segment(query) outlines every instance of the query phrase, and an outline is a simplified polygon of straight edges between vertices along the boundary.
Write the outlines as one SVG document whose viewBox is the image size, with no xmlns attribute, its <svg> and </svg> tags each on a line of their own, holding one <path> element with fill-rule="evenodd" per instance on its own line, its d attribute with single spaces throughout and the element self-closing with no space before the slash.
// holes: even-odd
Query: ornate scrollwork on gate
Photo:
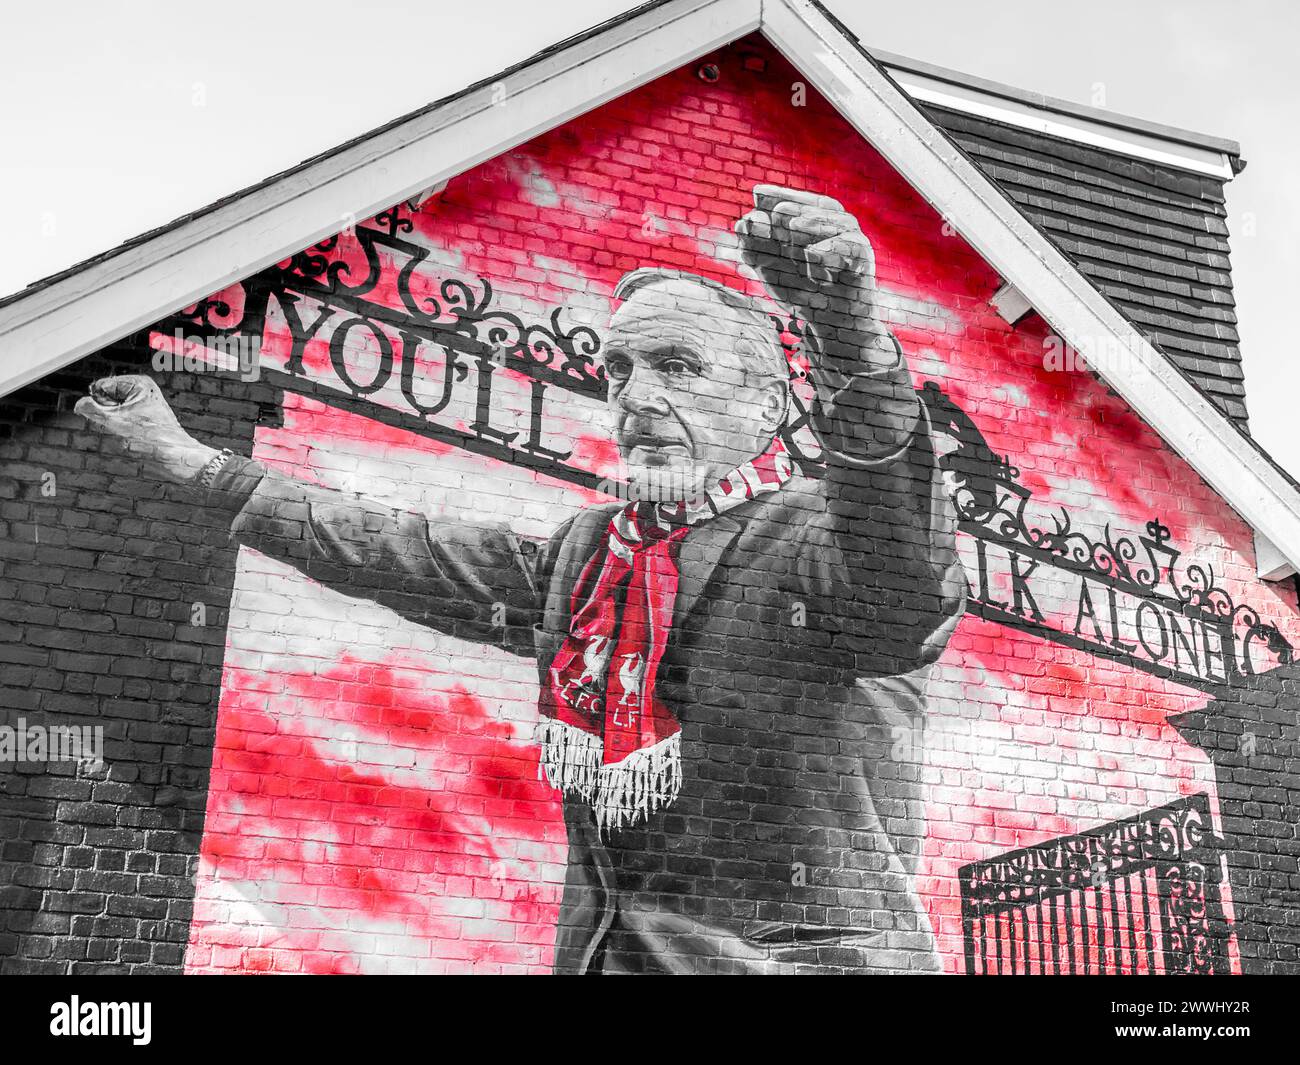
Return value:
<svg viewBox="0 0 1300 1065">
<path fill-rule="evenodd" d="M 1219 900 L 1220 862 L 1207 797 L 1203 792 L 1132 817 L 962 867 L 959 871 L 968 973 L 1004 971 L 1003 958 L 1014 959 L 1009 971 L 1087 971 L 1092 957 L 1099 971 L 1214 973 L 1227 972 L 1227 940 L 1230 934 Z M 1086 915 L 1090 907 L 1102 919 L 1091 927 Z M 1049 914 L 1050 936 L 1045 932 L 1044 914 Z M 1115 901 L 1121 891 L 1126 899 L 1122 907 Z M 1144 965 L 1139 959 L 1140 952 L 1151 959 Z M 1030 934 L 1036 922 L 1040 936 Z"/>
</svg>

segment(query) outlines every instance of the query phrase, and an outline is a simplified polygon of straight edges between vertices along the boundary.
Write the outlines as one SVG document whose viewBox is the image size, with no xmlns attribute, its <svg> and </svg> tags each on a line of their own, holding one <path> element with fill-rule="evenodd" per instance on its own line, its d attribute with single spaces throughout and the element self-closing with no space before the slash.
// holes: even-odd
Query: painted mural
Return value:
<svg viewBox="0 0 1300 1065">
<path fill-rule="evenodd" d="M 273 391 L 250 456 L 217 451 L 181 428 L 158 384 L 145 375 L 104 378 L 76 406 L 87 421 L 229 522 L 239 558 L 187 969 L 191 971 L 694 973 L 1230 972 L 1240 968 L 1232 899 L 1214 848 L 1218 799 L 1213 766 L 1170 722 L 1290 665 L 1300 630 L 1293 593 L 1254 580 L 1248 527 L 1093 374 L 1050 366 L 1051 333 L 1036 317 L 1011 328 L 988 304 L 1001 279 L 771 50 L 749 44 L 719 54 L 720 80 L 683 69 L 454 179 L 421 199 L 392 207 L 161 322 L 149 333 L 157 367 L 226 374 Z"/>
</svg>

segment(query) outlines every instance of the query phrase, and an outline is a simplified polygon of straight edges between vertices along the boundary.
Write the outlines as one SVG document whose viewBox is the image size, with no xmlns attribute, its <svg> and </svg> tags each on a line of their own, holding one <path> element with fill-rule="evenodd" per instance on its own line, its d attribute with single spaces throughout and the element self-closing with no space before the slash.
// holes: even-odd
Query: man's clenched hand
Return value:
<svg viewBox="0 0 1300 1065">
<path fill-rule="evenodd" d="M 125 375 L 99 379 L 92 384 L 89 394 L 78 401 L 74 409 L 93 427 L 118 441 L 128 453 L 142 460 L 152 474 L 183 484 L 191 483 L 218 451 L 197 441 L 184 430 L 155 382 L 143 375 Z"/>
<path fill-rule="evenodd" d="M 808 192 L 771 185 L 756 185 L 753 192 L 756 207 L 737 222 L 736 228 L 745 262 L 756 270 L 775 299 L 797 309 L 823 306 L 828 298 L 871 298 L 875 291 L 875 262 L 873 250 L 854 216 L 848 213 L 836 199 Z"/>
<path fill-rule="evenodd" d="M 857 221 L 836 199 L 804 191 L 760 184 L 754 188 L 755 209 L 743 216 L 735 226 L 744 261 L 756 271 L 775 300 L 795 310 L 808 325 L 815 327 L 829 354 L 848 355 L 869 345 L 886 330 L 876 319 L 875 256 Z"/>
</svg>

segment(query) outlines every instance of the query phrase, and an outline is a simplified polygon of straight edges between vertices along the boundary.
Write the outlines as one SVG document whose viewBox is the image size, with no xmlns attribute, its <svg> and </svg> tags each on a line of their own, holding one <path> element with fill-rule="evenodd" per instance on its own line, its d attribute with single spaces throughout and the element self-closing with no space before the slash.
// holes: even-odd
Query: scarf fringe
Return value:
<svg viewBox="0 0 1300 1065">
<path fill-rule="evenodd" d="M 552 787 L 567 795 L 578 795 L 588 802 L 594 801 L 603 759 L 603 743 L 600 737 L 555 719 L 544 719 L 539 722 L 537 739 L 541 747 L 539 775 L 545 777 Z"/>
<path fill-rule="evenodd" d="M 538 736 L 542 754 L 538 773 L 564 794 L 579 796 L 593 807 L 599 830 L 604 833 L 648 820 L 654 813 L 672 803 L 678 796 L 682 784 L 680 732 L 630 754 L 618 763 L 603 765 L 603 743 L 601 739 L 581 729 L 550 718 L 539 723 Z"/>
<path fill-rule="evenodd" d="M 675 800 L 681 788 L 681 766 L 680 731 L 650 746 L 634 751 L 621 761 L 601 766 L 597 795 L 593 804 L 598 826 L 602 832 L 622 828 L 633 823 L 644 823 L 649 817 Z"/>
</svg>

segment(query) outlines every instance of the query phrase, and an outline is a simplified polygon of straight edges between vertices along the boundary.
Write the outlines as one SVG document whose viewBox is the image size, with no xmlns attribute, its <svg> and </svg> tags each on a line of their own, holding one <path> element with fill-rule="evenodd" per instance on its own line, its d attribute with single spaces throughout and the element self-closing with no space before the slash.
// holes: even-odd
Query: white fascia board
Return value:
<svg viewBox="0 0 1300 1065">
<path fill-rule="evenodd" d="M 1080 116 L 1059 114 L 1021 102 L 1007 99 L 969 87 L 957 85 L 911 71 L 893 68 L 885 64 L 892 77 L 916 100 L 1072 141 L 1103 150 L 1214 177 L 1227 182 L 1234 176 L 1231 162 L 1225 153 L 1155 137 L 1136 130 L 1124 129 Z"/>
<path fill-rule="evenodd" d="M 36 380 L 379 211 L 403 201 L 760 27 L 761 0 L 679 0 L 654 8 L 532 62 L 497 81 L 368 137 L 242 197 L 0 307 L 0 397 Z"/>
<path fill-rule="evenodd" d="M 957 230 L 1098 372 L 1105 381 L 1247 521 L 1277 545 L 1289 562 L 1300 567 L 1300 495 L 1283 475 L 1137 331 L 907 97 L 809 0 L 765 0 L 762 32 L 839 110 L 842 114 Z"/>
</svg>

